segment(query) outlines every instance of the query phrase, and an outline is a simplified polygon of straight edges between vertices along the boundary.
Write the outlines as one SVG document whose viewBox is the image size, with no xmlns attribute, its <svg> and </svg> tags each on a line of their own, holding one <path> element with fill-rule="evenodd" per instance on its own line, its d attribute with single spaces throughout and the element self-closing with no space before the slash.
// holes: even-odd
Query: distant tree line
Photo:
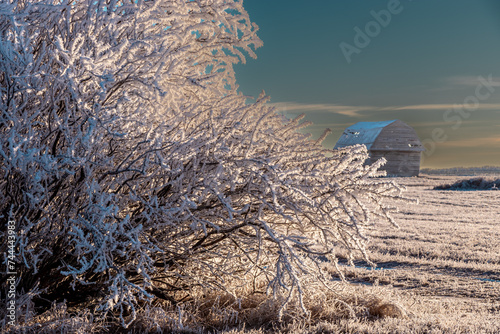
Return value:
<svg viewBox="0 0 500 334">
<path fill-rule="evenodd" d="M 496 166 L 485 166 L 481 167 L 458 167 L 443 169 L 432 169 L 428 168 L 424 169 L 421 169 L 421 173 L 425 174 L 434 175 L 446 175 L 469 176 L 481 175 L 496 174 L 500 174 L 500 166 L 494 167 Z"/>
</svg>

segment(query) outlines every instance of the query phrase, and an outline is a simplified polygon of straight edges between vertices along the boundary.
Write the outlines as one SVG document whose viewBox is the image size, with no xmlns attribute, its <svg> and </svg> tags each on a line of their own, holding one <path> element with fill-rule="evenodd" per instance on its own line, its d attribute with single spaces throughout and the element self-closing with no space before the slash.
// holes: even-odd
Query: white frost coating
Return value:
<svg viewBox="0 0 500 334">
<path fill-rule="evenodd" d="M 359 122 L 349 127 L 348 129 L 355 130 L 362 130 L 375 129 L 379 129 L 383 128 L 396 121 L 397 120 L 392 120 L 388 121 L 370 122 Z"/>
<path fill-rule="evenodd" d="M 392 121 L 368 122 L 359 122 L 345 129 L 343 133 L 335 146 L 335 149 L 358 144 L 362 144 L 366 146 L 369 151 L 372 145 L 380 134 L 383 129 L 390 124 L 397 120 L 390 120 Z"/>
<path fill-rule="evenodd" d="M 112 310 L 125 327 L 133 321 L 138 304 L 160 298 L 177 304 L 197 288 L 227 290 L 246 283 L 249 277 L 266 285 L 276 295 L 285 294 L 285 301 L 302 297 L 303 291 L 317 281 L 330 284 L 318 267 L 318 253 L 334 259 L 333 251 L 341 246 L 353 256 L 365 256 L 365 233 L 370 221 L 381 219 L 392 221 L 381 199 L 399 197 L 401 189 L 391 181 L 368 178 L 378 175 L 378 165 L 363 167 L 368 152 L 361 145 L 338 151 L 327 150 L 297 131 L 301 126 L 299 119 L 288 121 L 265 104 L 268 99 L 263 93 L 254 104 L 246 104 L 246 98 L 237 92 L 232 65 L 245 59 L 242 50 L 254 58 L 254 48 L 262 44 L 240 0 L 173 1 L 16 0 L 0 3 L 0 219 L 14 219 L 20 232 L 17 245 L 25 265 L 19 266 L 18 291 L 39 291 L 41 300 L 65 299 L 75 303 L 93 303 L 103 316 Z M 3 241 L 6 231 L 4 226 L 0 232 Z M 6 242 L 0 248 L 6 255 Z"/>
</svg>

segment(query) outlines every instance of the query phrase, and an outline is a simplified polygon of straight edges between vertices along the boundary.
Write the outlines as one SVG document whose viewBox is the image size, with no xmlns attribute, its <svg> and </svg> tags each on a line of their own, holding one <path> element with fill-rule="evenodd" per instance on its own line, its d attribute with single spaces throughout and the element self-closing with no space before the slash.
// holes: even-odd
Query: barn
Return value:
<svg viewBox="0 0 500 334">
<path fill-rule="evenodd" d="M 392 121 L 372 122 L 359 122 L 349 127 L 345 130 L 335 146 L 335 149 L 358 144 L 362 144 L 366 146 L 370 154 L 370 158 L 366 163 L 368 164 L 384 157 L 387 161 L 386 165 L 381 168 L 391 176 L 418 176 L 420 169 L 421 152 L 425 150 L 414 129 L 405 123 L 399 120 L 390 120 Z"/>
</svg>

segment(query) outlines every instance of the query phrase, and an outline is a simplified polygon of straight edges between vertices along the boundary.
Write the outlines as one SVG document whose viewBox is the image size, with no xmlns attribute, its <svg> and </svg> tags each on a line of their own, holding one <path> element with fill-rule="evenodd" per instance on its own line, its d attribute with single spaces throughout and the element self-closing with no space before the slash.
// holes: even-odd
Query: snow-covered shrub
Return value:
<svg viewBox="0 0 500 334">
<path fill-rule="evenodd" d="M 368 152 L 361 146 L 335 151 L 324 149 L 321 144 L 298 132 L 301 117 L 289 122 L 266 105 L 264 93 L 251 105 L 238 92 L 232 65 L 254 54 L 254 49 L 262 44 L 240 0 L 139 0 L 135 1 L 97 0 L 16 0 L 0 2 L 0 190 L 1 240 L 5 240 L 8 220 L 16 221 L 18 292 L 41 291 L 32 298 L 39 313 L 50 308 L 52 302 L 67 301 L 68 307 L 95 307 L 96 314 L 117 316 L 125 327 L 134 319 L 138 307 L 159 298 L 176 305 L 188 301 L 192 291 L 201 288 L 231 292 L 245 286 L 261 287 L 287 301 L 300 299 L 308 281 L 329 282 L 318 264 L 320 254 L 334 260 L 335 249 L 346 248 L 352 256 L 365 256 L 366 228 L 376 219 L 392 221 L 382 200 L 399 196 L 401 189 L 391 181 L 375 178 L 379 164 L 363 167 Z M 6 254 L 6 243 L 1 243 L 1 251 Z"/>
</svg>

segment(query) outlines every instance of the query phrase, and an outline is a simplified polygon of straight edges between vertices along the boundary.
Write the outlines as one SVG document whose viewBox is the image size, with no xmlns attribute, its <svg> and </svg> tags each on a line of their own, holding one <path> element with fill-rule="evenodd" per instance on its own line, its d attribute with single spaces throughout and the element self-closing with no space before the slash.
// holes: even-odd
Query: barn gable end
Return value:
<svg viewBox="0 0 500 334">
<path fill-rule="evenodd" d="M 420 152 L 424 150 L 423 146 L 418 137 L 414 129 L 405 123 L 399 120 L 395 120 L 383 128 L 369 149 L 374 150 L 401 151 L 411 151 Z"/>
<path fill-rule="evenodd" d="M 399 176 L 418 176 L 420 169 L 421 152 L 425 150 L 414 129 L 409 126 L 405 123 L 399 120 L 391 120 L 393 121 L 375 122 L 359 122 L 346 129 L 334 148 L 339 148 L 359 144 L 365 145 L 370 153 L 370 158 L 367 163 L 373 162 L 383 157 L 388 161 L 382 169 L 386 171 L 388 175 Z"/>
</svg>

